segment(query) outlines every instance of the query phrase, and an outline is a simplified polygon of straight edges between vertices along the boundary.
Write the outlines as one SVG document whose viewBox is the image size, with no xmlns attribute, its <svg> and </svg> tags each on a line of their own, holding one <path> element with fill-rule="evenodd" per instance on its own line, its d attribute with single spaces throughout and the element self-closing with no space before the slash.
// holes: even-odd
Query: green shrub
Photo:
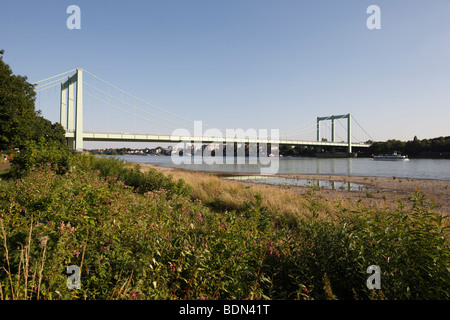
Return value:
<svg viewBox="0 0 450 320">
<path fill-rule="evenodd" d="M 325 289 L 331 290 L 338 299 L 369 299 L 382 297 L 388 299 L 450 299 L 450 249 L 448 239 L 448 224 L 443 223 L 448 217 L 433 212 L 433 206 L 425 201 L 423 194 L 416 192 L 411 196 L 412 212 L 400 203 L 397 209 L 388 209 L 377 211 L 361 206 L 352 212 L 342 211 L 339 221 L 323 221 L 314 216 L 301 219 L 297 225 L 296 235 L 289 244 L 288 251 L 290 255 L 285 264 L 287 272 L 297 285 L 303 284 L 310 288 L 315 297 L 321 299 L 330 298 Z M 381 271 L 381 290 L 375 293 L 366 287 L 366 281 L 369 276 L 365 270 L 371 265 L 377 265 Z M 326 274 L 328 284 L 322 280 Z"/>
<path fill-rule="evenodd" d="M 70 169 L 73 156 L 70 150 L 59 142 L 52 140 L 47 141 L 42 137 L 38 142 L 32 141 L 27 141 L 21 149 L 16 153 L 11 161 L 11 172 L 14 177 L 21 177 L 26 175 L 33 166 L 40 166 L 47 165 L 54 171 L 59 174 L 63 174 L 69 171 Z"/>
<path fill-rule="evenodd" d="M 113 182 L 91 172 L 74 171 L 65 175 L 58 175 L 49 170 L 32 168 L 27 176 L 21 179 L 0 184 L 0 217 L 3 230 L 0 237 L 5 249 L 0 252 L 0 265 L 12 267 L 0 270 L 0 282 L 3 298 L 14 299 L 35 298 L 44 299 L 131 299 L 135 298 L 158 299 L 220 299 L 264 298 L 271 289 L 271 278 L 267 262 L 277 252 L 272 242 L 273 232 L 270 228 L 260 231 L 262 219 L 249 219 L 247 215 L 234 212 L 218 215 L 205 208 L 202 203 L 177 195 L 169 197 L 165 190 L 153 191 L 142 194 L 136 193 L 119 180 Z M 66 267 L 73 264 L 82 267 L 82 289 L 70 291 L 66 286 L 67 275 L 63 273 Z M 255 208 L 248 204 L 250 215 L 261 209 L 257 203 Z"/>
<path fill-rule="evenodd" d="M 424 195 L 418 191 L 411 195 L 412 210 L 406 209 L 401 202 L 396 210 L 381 214 L 377 212 L 372 212 L 363 209 L 361 213 L 353 222 L 352 235 L 349 239 L 349 247 L 359 251 L 358 263 L 361 268 L 374 264 L 380 267 L 382 274 L 382 289 L 385 296 L 389 298 L 402 299 L 450 299 L 450 249 L 448 239 L 449 226 L 443 221 L 449 217 L 433 212 L 434 205 L 425 201 Z"/>
<path fill-rule="evenodd" d="M 95 157 L 91 155 L 84 155 L 79 160 L 80 167 L 84 170 L 92 170 L 97 171 L 102 177 L 115 178 L 118 180 L 123 181 L 126 185 L 134 188 L 137 193 L 144 194 L 149 191 L 158 190 L 166 190 L 169 197 L 176 194 L 177 195 L 189 196 L 191 191 L 191 187 L 185 183 L 183 179 L 179 179 L 178 181 L 174 181 L 172 175 L 166 176 L 152 167 L 149 171 L 142 172 L 138 163 L 131 168 L 126 166 L 125 162 L 116 158 L 108 157 Z"/>
</svg>

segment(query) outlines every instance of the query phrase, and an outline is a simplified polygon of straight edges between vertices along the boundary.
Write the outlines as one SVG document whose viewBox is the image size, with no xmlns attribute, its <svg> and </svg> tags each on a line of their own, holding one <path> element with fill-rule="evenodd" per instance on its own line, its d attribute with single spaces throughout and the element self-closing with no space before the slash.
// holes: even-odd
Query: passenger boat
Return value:
<svg viewBox="0 0 450 320">
<path fill-rule="evenodd" d="M 375 156 L 374 155 L 373 160 L 379 160 L 396 161 L 409 161 L 409 159 L 407 155 L 403 155 L 399 154 L 396 152 L 392 153 L 394 154 L 388 154 Z"/>
</svg>

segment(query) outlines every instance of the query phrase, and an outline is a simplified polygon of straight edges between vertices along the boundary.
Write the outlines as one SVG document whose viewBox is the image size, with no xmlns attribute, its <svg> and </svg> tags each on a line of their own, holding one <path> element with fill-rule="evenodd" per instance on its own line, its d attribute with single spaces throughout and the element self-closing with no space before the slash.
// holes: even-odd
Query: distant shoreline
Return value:
<svg viewBox="0 0 450 320">
<path fill-rule="evenodd" d="M 450 160 L 450 153 L 442 153 L 442 155 L 433 154 L 429 155 L 424 155 L 408 156 L 409 159 L 419 159 L 442 160 Z M 297 156 L 283 156 L 280 158 L 287 159 L 292 159 L 311 158 L 315 158 L 340 159 L 344 157 L 336 155 L 335 157 L 331 156 L 323 157 L 317 156 L 313 154 L 309 155 Z M 161 157 L 171 157 L 171 155 L 157 154 L 119 154 L 115 155 L 103 154 L 95 153 L 95 155 L 106 156 L 138 156 Z M 372 155 L 366 154 L 360 154 L 355 158 L 372 158 Z M 86 152 L 91 152 L 91 150 L 86 150 Z M 247 158 L 249 155 L 244 156 Z M 236 155 L 233 157 L 237 157 Z"/>
</svg>

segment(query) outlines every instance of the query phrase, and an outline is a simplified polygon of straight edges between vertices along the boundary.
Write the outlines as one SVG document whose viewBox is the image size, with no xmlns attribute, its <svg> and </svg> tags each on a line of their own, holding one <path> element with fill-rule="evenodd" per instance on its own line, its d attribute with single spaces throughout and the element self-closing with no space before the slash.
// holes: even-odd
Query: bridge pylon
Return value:
<svg viewBox="0 0 450 320">
<path fill-rule="evenodd" d="M 317 117 L 317 141 L 321 141 L 320 124 L 321 121 L 331 120 L 331 141 L 336 143 L 335 138 L 335 120 L 347 118 L 347 144 L 348 142 L 347 152 L 350 153 L 352 152 L 352 142 L 351 137 L 352 139 L 351 130 L 351 115 L 349 112 L 348 114 L 342 115 L 334 115 L 326 117 Z"/>
<path fill-rule="evenodd" d="M 65 82 L 61 83 L 60 110 L 60 122 L 68 134 L 69 133 L 74 133 L 73 137 L 66 138 L 66 144 L 76 150 L 83 150 L 83 69 L 77 68 L 75 74 L 68 78 Z M 74 87 L 76 83 L 76 91 L 74 95 Z"/>
</svg>

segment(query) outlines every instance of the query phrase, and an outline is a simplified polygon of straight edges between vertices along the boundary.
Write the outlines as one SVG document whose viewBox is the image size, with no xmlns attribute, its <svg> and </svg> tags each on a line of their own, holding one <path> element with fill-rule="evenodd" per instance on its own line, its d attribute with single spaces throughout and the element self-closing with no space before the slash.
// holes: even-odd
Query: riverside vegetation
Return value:
<svg viewBox="0 0 450 320">
<path fill-rule="evenodd" d="M 366 206 L 359 202 L 332 202 L 323 200 L 312 187 L 305 195 L 295 195 L 279 187 L 279 194 L 271 196 L 240 184 L 230 184 L 216 177 L 202 178 L 193 186 L 153 169 L 145 171 L 115 159 L 73 154 L 56 143 L 42 140 L 29 142 L 14 159 L 10 171 L 2 176 L 0 183 L 0 299 L 450 299 L 450 251 L 448 239 L 448 216 L 437 212 L 420 191 L 411 194 L 409 202 L 377 208 Z M 381 269 L 381 290 L 368 290 L 366 268 L 375 264 Z M 66 269 L 70 265 L 78 265 L 81 271 L 81 289 L 68 289 Z"/>
</svg>

